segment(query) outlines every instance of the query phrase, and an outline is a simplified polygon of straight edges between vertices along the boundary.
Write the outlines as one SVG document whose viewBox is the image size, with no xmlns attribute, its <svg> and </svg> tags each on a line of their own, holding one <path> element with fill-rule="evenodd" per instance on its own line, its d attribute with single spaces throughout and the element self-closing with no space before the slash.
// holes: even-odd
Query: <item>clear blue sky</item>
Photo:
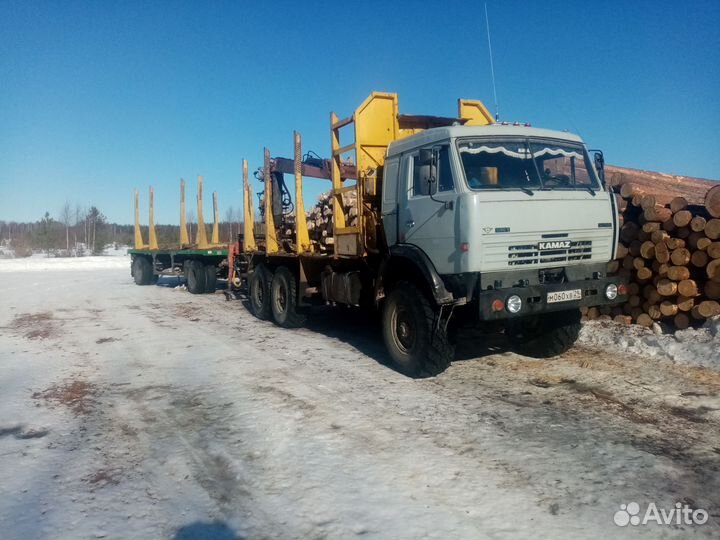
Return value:
<svg viewBox="0 0 720 540">
<path fill-rule="evenodd" d="M 132 189 L 138 186 L 144 199 L 150 182 L 156 187 L 156 222 L 176 223 L 179 177 L 194 183 L 195 174 L 204 174 L 207 191 L 218 190 L 222 215 L 228 206 L 241 207 L 241 158 L 248 158 L 252 168 L 260 166 L 264 144 L 276 155 L 292 156 L 292 129 L 302 132 L 306 148 L 327 156 L 329 147 L 328 114 L 332 109 L 345 117 L 372 90 L 399 92 L 401 113 L 454 115 L 457 97 L 480 98 L 491 108 L 493 102 L 482 2 L 218 2 L 0 1 L 0 6 L 0 220 L 36 220 L 47 210 L 57 217 L 63 201 L 97 205 L 112 221 L 132 223 Z M 711 178 L 720 178 L 720 1 L 515 2 L 488 1 L 501 119 L 528 121 L 533 125 L 579 132 L 590 146 L 604 148 L 608 163 Z M 306 180 L 310 198 L 327 185 L 321 181 Z"/>
</svg>

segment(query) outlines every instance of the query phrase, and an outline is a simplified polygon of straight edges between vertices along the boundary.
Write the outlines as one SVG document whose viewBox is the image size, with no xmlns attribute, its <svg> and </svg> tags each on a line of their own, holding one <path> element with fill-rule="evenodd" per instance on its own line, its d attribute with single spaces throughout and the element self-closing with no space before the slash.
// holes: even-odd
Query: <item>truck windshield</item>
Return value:
<svg viewBox="0 0 720 540">
<path fill-rule="evenodd" d="M 599 185 L 588 155 L 584 147 L 577 145 L 573 145 L 531 142 L 530 146 L 536 163 L 542 179 L 543 187 L 549 189 L 599 189 Z"/>
<path fill-rule="evenodd" d="M 490 142 L 479 140 L 462 140 L 458 142 L 458 149 L 468 185 L 472 190 L 493 189 L 599 189 L 599 184 L 585 148 L 581 145 L 550 143 L 535 141 Z"/>
<path fill-rule="evenodd" d="M 469 188 L 476 190 L 483 189 L 530 189 L 543 187 L 538 176 L 538 170 L 530 157 L 530 152 L 527 142 L 523 141 L 502 143 L 479 140 L 464 140 L 458 142 L 458 149 Z"/>
</svg>

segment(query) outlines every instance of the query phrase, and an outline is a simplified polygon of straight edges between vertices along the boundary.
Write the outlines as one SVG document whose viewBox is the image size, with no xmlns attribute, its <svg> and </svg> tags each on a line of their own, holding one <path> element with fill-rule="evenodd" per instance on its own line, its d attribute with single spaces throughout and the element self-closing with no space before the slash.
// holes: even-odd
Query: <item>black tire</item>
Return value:
<svg viewBox="0 0 720 540">
<path fill-rule="evenodd" d="M 149 257 L 139 256 L 133 262 L 133 278 L 136 285 L 142 285 L 140 286 L 150 285 L 153 281 L 153 269 Z"/>
<path fill-rule="evenodd" d="M 249 304 L 251 312 L 259 319 L 264 320 L 268 320 L 272 318 L 271 299 L 271 283 L 273 276 L 272 272 L 264 265 L 260 264 L 253 271 L 249 279 Z"/>
<path fill-rule="evenodd" d="M 211 294 L 215 293 L 217 282 L 217 266 L 210 264 L 205 266 L 206 278 L 206 285 L 205 292 Z"/>
<path fill-rule="evenodd" d="M 506 331 L 512 349 L 516 352 L 523 355 L 536 358 L 550 358 L 561 354 L 572 348 L 579 336 L 581 325 L 580 319 L 581 315 L 579 310 L 568 310 L 514 320 L 509 321 Z"/>
<path fill-rule="evenodd" d="M 199 261 L 194 260 L 187 263 L 187 269 L 186 285 L 189 292 L 193 294 L 203 294 L 206 290 L 206 271 L 204 265 Z"/>
<path fill-rule="evenodd" d="M 271 308 L 274 321 L 280 326 L 286 328 L 296 328 L 303 325 L 306 316 L 298 312 L 297 299 L 297 283 L 294 275 L 287 267 L 280 267 L 276 271 L 272 279 L 270 291 L 271 303 Z"/>
<path fill-rule="evenodd" d="M 384 301 L 382 316 L 383 337 L 395 368 L 400 372 L 408 376 L 417 378 L 434 376 L 445 371 L 454 358 L 455 347 L 448 335 L 447 329 L 438 324 L 436 311 L 423 293 L 409 282 L 397 282 Z"/>
</svg>

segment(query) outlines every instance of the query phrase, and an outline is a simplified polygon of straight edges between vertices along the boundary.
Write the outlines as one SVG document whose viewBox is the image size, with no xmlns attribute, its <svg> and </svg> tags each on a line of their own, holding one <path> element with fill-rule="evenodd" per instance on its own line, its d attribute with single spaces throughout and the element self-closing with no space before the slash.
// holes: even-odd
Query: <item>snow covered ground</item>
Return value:
<svg viewBox="0 0 720 540">
<path fill-rule="evenodd" d="M 222 294 L 193 296 L 178 288 L 176 278 L 162 278 L 157 286 L 133 286 L 127 257 L 0 260 L 0 536 L 3 540 L 125 538 L 189 540 L 249 538 L 488 539 L 554 538 L 717 538 L 720 534 L 720 377 L 712 346 L 698 349 L 698 337 L 657 346 L 614 326 L 587 325 L 581 345 L 556 360 L 538 361 L 510 353 L 501 339 L 463 333 L 457 361 L 441 377 L 412 381 L 387 368 L 377 326 L 344 310 L 316 313 L 302 330 L 288 331 L 254 319 L 240 302 L 225 302 Z M 707 524 L 615 526 L 612 516 L 630 501 L 672 510 L 676 502 L 709 511 Z"/>
<path fill-rule="evenodd" d="M 121 268 L 126 270 L 129 277 L 130 258 L 126 254 L 125 256 L 98 256 L 54 258 L 43 257 L 45 256 L 0 260 L 0 274 L 7 273 L 59 271 L 61 270 L 77 272 L 84 271 L 91 271 L 117 269 Z"/>
<path fill-rule="evenodd" d="M 613 351 L 619 354 L 630 352 L 658 358 L 666 358 L 682 364 L 706 366 L 720 371 L 720 316 L 706 321 L 701 328 L 691 328 L 673 333 L 668 331 L 663 332 L 659 325 L 652 329 L 635 325 L 625 326 L 609 321 L 589 321 L 584 326 L 580 341 L 584 344 Z"/>
</svg>

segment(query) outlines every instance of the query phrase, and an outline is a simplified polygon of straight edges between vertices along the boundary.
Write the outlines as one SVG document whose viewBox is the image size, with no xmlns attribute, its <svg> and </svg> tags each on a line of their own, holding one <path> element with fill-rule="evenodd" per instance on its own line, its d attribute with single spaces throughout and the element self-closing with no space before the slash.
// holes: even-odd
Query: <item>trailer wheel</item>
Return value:
<svg viewBox="0 0 720 540">
<path fill-rule="evenodd" d="M 273 318 L 278 325 L 285 328 L 295 328 L 304 324 L 305 316 L 297 311 L 297 284 L 294 276 L 288 268 L 284 267 L 280 267 L 276 271 L 272 279 L 271 286 L 271 306 Z"/>
<path fill-rule="evenodd" d="M 506 328 L 506 333 L 510 339 L 511 347 L 514 351 L 526 356 L 537 358 L 549 358 L 563 353 L 570 349 L 578 339 L 581 327 L 581 315 L 579 310 L 568 310 L 509 321 Z"/>
<path fill-rule="evenodd" d="M 206 278 L 206 283 L 205 292 L 210 293 L 214 293 L 216 289 L 217 281 L 217 268 L 214 264 L 210 264 L 205 266 Z"/>
<path fill-rule="evenodd" d="M 203 294 L 206 290 L 206 271 L 204 265 L 199 261 L 194 260 L 187 263 L 187 272 L 186 285 L 189 292 L 193 294 Z"/>
<path fill-rule="evenodd" d="M 135 258 L 132 265 L 132 274 L 136 285 L 150 285 L 153 281 L 153 269 L 150 260 L 144 256 L 140 256 Z"/>
<path fill-rule="evenodd" d="M 436 311 L 423 293 L 415 286 L 407 282 L 398 282 L 386 298 L 383 306 L 382 323 L 384 340 L 394 365 L 399 372 L 414 378 L 433 376 L 443 372 L 450 364 L 454 358 L 455 348 L 448 335 L 447 329 L 436 323 Z"/>
<path fill-rule="evenodd" d="M 271 300 L 271 283 L 273 276 L 272 272 L 263 264 L 259 264 L 253 271 L 249 279 L 249 302 L 251 312 L 259 319 L 264 320 L 268 320 L 272 317 Z"/>
</svg>

